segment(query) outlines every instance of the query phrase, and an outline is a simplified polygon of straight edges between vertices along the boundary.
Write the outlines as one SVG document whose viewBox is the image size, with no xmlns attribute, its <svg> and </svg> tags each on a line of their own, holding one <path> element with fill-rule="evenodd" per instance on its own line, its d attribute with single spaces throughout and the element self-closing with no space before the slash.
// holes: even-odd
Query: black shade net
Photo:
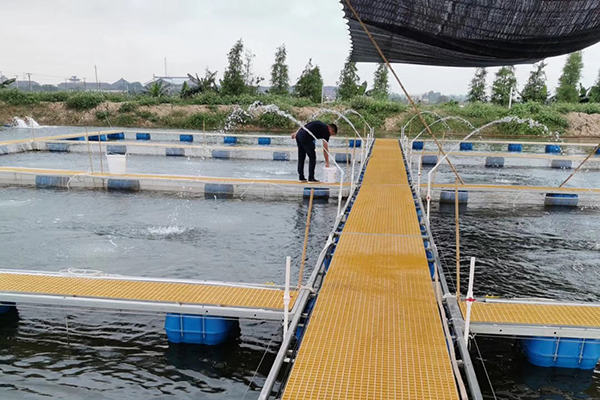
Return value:
<svg viewBox="0 0 600 400">
<path fill-rule="evenodd" d="M 577 51 L 600 41 L 600 0 L 349 0 L 390 62 L 445 66 L 474 67 L 509 65 L 531 63 L 550 57 Z M 357 62 L 383 62 L 377 51 L 347 5 L 345 0 L 341 0 L 349 27 L 352 43 L 351 60 Z"/>
</svg>

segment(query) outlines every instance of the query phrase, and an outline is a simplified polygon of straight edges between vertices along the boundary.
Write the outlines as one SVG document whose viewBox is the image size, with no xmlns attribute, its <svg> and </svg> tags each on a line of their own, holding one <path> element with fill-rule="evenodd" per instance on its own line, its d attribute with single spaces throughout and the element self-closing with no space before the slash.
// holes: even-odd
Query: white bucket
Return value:
<svg viewBox="0 0 600 400">
<path fill-rule="evenodd" d="M 106 157 L 107 157 L 109 172 L 112 174 L 126 174 L 127 164 L 127 156 L 123 154 L 107 154 Z"/>
<path fill-rule="evenodd" d="M 334 166 L 329 166 L 331 167 L 323 167 L 323 181 L 327 183 L 338 183 L 340 178 L 339 176 L 339 172 L 338 168 Z"/>
</svg>

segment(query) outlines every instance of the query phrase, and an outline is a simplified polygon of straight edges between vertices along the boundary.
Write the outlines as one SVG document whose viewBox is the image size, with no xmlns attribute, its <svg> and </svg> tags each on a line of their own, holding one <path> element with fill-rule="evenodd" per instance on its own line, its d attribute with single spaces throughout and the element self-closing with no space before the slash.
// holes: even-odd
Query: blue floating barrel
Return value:
<svg viewBox="0 0 600 400">
<path fill-rule="evenodd" d="M 267 137 L 259 137 L 258 140 L 258 145 L 263 145 L 268 146 L 266 145 L 271 145 L 271 138 Z"/>
<path fill-rule="evenodd" d="M 412 145 L 412 149 L 415 150 L 423 150 L 424 146 L 424 142 L 422 141 L 414 141 Z"/>
<path fill-rule="evenodd" d="M 460 150 L 463 151 L 472 151 L 473 149 L 473 143 L 467 142 L 461 142 L 460 145 Z"/>
<path fill-rule="evenodd" d="M 336 153 L 335 156 L 335 160 L 338 164 L 342 163 L 346 164 L 351 162 L 351 156 L 350 154 L 340 153 Z"/>
<path fill-rule="evenodd" d="M 548 206 L 555 206 L 576 207 L 578 204 L 578 194 L 556 193 L 546 193 L 544 205 Z"/>
<path fill-rule="evenodd" d="M 106 141 L 107 139 L 106 135 L 90 135 L 89 137 L 88 135 L 88 140 L 91 141 Z"/>
<path fill-rule="evenodd" d="M 352 148 L 360 148 L 362 145 L 362 141 L 359 139 L 350 139 L 349 142 L 349 147 Z"/>
<path fill-rule="evenodd" d="M 165 319 L 165 330 L 169 341 L 175 343 L 181 343 L 211 345 L 217 345 L 226 341 L 235 331 L 235 327 L 238 322 L 230 318 L 168 313 Z"/>
<path fill-rule="evenodd" d="M 273 160 L 276 161 L 289 161 L 290 159 L 290 153 L 288 152 L 279 152 L 275 151 L 277 152 L 273 152 Z"/>
<path fill-rule="evenodd" d="M 65 143 L 47 143 L 47 148 L 49 152 L 69 152 L 70 148 L 69 144 Z"/>
<path fill-rule="evenodd" d="M 64 140 L 75 141 L 85 141 L 85 137 L 81 136 L 82 137 L 73 137 L 64 139 Z"/>
<path fill-rule="evenodd" d="M 504 157 L 500 157 L 488 156 L 486 159 L 485 163 L 485 167 L 494 168 L 502 168 L 504 165 L 505 161 Z"/>
<path fill-rule="evenodd" d="M 600 155 L 600 147 L 595 151 L 595 155 Z"/>
<path fill-rule="evenodd" d="M 118 154 L 123 155 L 127 153 L 127 147 L 124 145 L 108 145 L 107 148 L 107 154 Z"/>
<path fill-rule="evenodd" d="M 181 134 L 180 137 L 180 141 L 183 142 L 193 142 L 194 140 L 194 136 L 190 134 Z"/>
<path fill-rule="evenodd" d="M 66 176 L 59 176 L 41 175 L 37 175 L 35 178 L 36 187 L 61 188 L 67 187 L 70 178 Z"/>
<path fill-rule="evenodd" d="M 428 265 L 430 274 L 430 277 L 433 278 L 435 274 L 435 262 L 431 261 L 428 261 Z"/>
<path fill-rule="evenodd" d="M 224 144 L 236 144 L 237 142 L 237 137 L 231 136 L 226 136 L 223 138 Z"/>
<path fill-rule="evenodd" d="M 124 140 L 125 138 L 125 137 L 124 133 L 114 133 L 110 134 L 107 134 L 107 138 L 113 140 Z"/>
<path fill-rule="evenodd" d="M 230 158 L 230 154 L 229 150 L 219 150 L 215 149 L 213 150 L 212 151 L 212 158 L 219 159 L 228 159 Z"/>
<path fill-rule="evenodd" d="M 151 134 L 149 133 L 136 133 L 136 140 L 151 140 Z"/>
<path fill-rule="evenodd" d="M 455 203 L 456 201 L 455 190 L 442 190 L 440 194 L 440 203 Z M 458 190 L 458 204 L 468 204 L 468 191 L 464 190 Z"/>
<path fill-rule="evenodd" d="M 437 155 L 426 155 L 422 157 L 422 165 L 436 165 L 438 161 L 438 159 Z"/>
<path fill-rule="evenodd" d="M 523 147 L 522 144 L 508 144 L 508 151 L 511 152 L 522 152 Z"/>
<path fill-rule="evenodd" d="M 3 302 L 1 303 L 0 304 L 0 315 L 3 314 L 7 313 L 13 309 L 14 309 L 16 304 L 11 302 Z"/>
<path fill-rule="evenodd" d="M 315 188 L 305 187 L 303 191 L 303 197 L 306 198 L 310 198 L 311 192 L 311 190 L 314 190 L 314 198 L 319 199 L 328 199 L 330 196 L 329 188 Z"/>
<path fill-rule="evenodd" d="M 561 152 L 561 147 L 558 145 L 546 145 L 545 148 L 545 153 L 554 154 L 562 153 Z"/>
<path fill-rule="evenodd" d="M 572 167 L 572 161 L 570 160 L 552 160 L 551 163 L 551 168 L 560 169 L 571 169 Z"/>
<path fill-rule="evenodd" d="M 233 198 L 234 192 L 234 186 L 231 184 L 229 184 L 205 183 L 204 189 L 205 197 L 210 199 L 214 198 L 227 199 Z"/>
<path fill-rule="evenodd" d="M 107 184 L 107 189 L 113 191 L 129 191 L 133 192 L 140 191 L 140 184 L 139 180 L 129 179 L 108 179 Z"/>
<path fill-rule="evenodd" d="M 578 369 L 594 369 L 600 357 L 600 340 L 590 339 L 556 338 L 542 337 L 521 340 L 522 350 L 532 364 L 543 367 L 573 368 Z"/>
</svg>

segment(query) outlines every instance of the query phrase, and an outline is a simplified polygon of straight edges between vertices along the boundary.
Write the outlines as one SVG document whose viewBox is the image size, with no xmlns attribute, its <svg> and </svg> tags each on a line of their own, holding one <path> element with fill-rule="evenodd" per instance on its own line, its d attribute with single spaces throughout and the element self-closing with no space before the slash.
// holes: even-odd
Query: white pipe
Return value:
<svg viewBox="0 0 600 400">
<path fill-rule="evenodd" d="M 283 330 L 284 338 L 287 333 L 289 322 L 289 306 L 291 298 L 290 295 L 290 286 L 291 264 L 291 257 L 287 255 L 286 259 L 285 280 L 285 286 L 283 299 L 284 305 L 284 313 Z"/>
<path fill-rule="evenodd" d="M 472 304 L 475 300 L 473 296 L 474 272 L 475 270 L 475 257 L 471 257 L 469 279 L 468 290 L 466 300 L 467 309 L 466 314 L 464 337 L 465 342 L 468 344 L 469 336 L 471 313 Z"/>
<path fill-rule="evenodd" d="M 417 183 L 417 194 L 420 198 L 421 194 L 421 185 L 422 167 L 422 158 L 420 155 L 419 159 Z"/>
</svg>

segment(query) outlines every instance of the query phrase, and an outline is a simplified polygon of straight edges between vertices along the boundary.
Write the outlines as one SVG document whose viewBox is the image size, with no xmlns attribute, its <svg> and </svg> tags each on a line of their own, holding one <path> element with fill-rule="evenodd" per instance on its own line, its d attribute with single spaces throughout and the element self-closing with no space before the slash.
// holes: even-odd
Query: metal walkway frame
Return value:
<svg viewBox="0 0 600 400">
<path fill-rule="evenodd" d="M 284 321 L 283 287 L 273 285 L 261 285 L 212 281 L 102 275 L 95 276 L 76 274 L 13 270 L 0 270 L 0 302 L 44 306 L 79 307 L 94 309 L 121 310 L 147 312 L 183 313 L 199 315 L 265 320 Z M 292 291 L 291 316 L 299 310 L 295 301 L 298 297 L 298 291 Z"/>
</svg>

